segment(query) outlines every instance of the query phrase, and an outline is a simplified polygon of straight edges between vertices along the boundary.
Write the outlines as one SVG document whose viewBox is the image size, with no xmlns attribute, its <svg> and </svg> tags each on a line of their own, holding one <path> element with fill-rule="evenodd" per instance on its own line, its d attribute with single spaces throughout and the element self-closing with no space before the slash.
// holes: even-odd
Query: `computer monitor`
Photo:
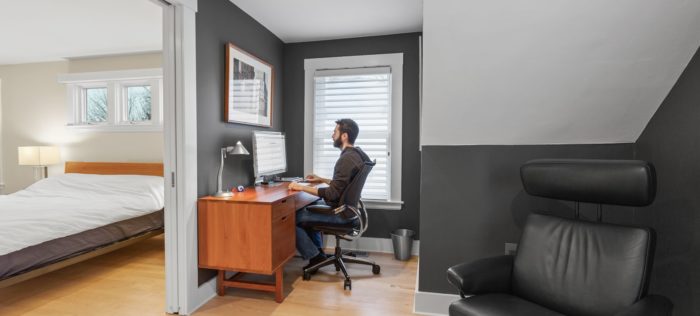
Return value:
<svg viewBox="0 0 700 316">
<path fill-rule="evenodd" d="M 275 175 L 283 173 L 287 171 L 286 153 L 285 144 L 285 134 L 278 132 L 273 132 L 253 131 L 253 139 L 254 173 L 256 178 L 263 177 L 263 182 L 267 182 Z"/>
</svg>

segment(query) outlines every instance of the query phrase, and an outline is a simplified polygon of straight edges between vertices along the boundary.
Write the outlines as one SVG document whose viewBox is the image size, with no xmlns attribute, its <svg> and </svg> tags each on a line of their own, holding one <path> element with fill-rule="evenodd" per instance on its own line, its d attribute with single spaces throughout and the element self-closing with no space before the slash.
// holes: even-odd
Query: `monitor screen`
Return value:
<svg viewBox="0 0 700 316">
<path fill-rule="evenodd" d="M 286 172 L 287 170 L 285 140 L 284 134 L 277 132 L 268 132 L 254 131 L 253 133 L 254 169 L 255 177 L 264 176 L 269 176 Z"/>
</svg>

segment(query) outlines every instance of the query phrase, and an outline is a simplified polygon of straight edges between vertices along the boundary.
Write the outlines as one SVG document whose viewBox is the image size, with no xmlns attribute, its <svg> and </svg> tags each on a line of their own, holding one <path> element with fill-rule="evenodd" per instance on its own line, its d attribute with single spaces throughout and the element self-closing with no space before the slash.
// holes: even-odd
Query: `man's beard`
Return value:
<svg viewBox="0 0 700 316">
<path fill-rule="evenodd" d="M 340 138 L 336 139 L 335 138 L 333 145 L 336 148 L 340 148 L 338 149 L 342 148 L 342 142 Z"/>
</svg>

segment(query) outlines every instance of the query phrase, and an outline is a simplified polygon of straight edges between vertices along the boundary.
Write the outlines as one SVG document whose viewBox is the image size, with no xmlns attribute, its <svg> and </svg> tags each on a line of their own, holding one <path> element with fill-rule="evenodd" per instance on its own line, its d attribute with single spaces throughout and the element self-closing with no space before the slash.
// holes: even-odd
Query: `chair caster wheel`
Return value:
<svg viewBox="0 0 700 316">
<path fill-rule="evenodd" d="M 347 279 L 344 282 L 344 290 L 352 290 L 351 285 L 351 280 Z"/>
<path fill-rule="evenodd" d="M 304 271 L 303 274 L 303 280 L 306 281 L 310 280 L 311 278 L 311 273 Z"/>
<path fill-rule="evenodd" d="M 380 274 L 380 269 L 381 269 L 379 265 L 373 265 L 372 268 L 372 272 L 375 276 L 376 275 Z"/>
</svg>

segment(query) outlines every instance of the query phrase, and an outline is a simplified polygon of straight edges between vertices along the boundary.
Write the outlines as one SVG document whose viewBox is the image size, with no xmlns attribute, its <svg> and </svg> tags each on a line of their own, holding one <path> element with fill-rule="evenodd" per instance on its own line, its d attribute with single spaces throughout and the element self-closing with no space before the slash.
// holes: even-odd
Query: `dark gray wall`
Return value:
<svg viewBox="0 0 700 316">
<path fill-rule="evenodd" d="M 200 1 L 196 17 L 197 57 L 197 108 L 198 196 L 211 194 L 216 191 L 217 173 L 220 162 L 220 147 L 234 145 L 239 139 L 252 154 L 252 130 L 282 131 L 282 118 L 285 112 L 282 106 L 283 42 L 272 33 L 228 0 L 209 0 Z M 224 118 L 225 54 L 225 46 L 229 42 L 271 64 L 274 72 L 273 111 L 273 128 L 256 127 L 242 124 L 226 123 Z M 252 184 L 253 176 L 252 155 L 244 157 L 230 156 L 226 159 L 223 180 L 224 188 L 240 185 Z"/>
<path fill-rule="evenodd" d="M 655 165 L 658 181 L 657 196 L 647 216 L 638 219 L 639 224 L 650 226 L 656 230 L 658 238 L 653 274 L 651 282 L 651 291 L 668 296 L 675 305 L 674 315 L 700 315 L 700 233 L 700 153 L 700 54 L 697 52 L 636 143 L 636 158 L 650 161 Z"/>
<path fill-rule="evenodd" d="M 198 195 L 203 196 L 215 193 L 217 184 L 217 173 L 220 163 L 220 147 L 234 145 L 239 139 L 252 154 L 252 130 L 264 130 L 281 131 L 283 111 L 282 105 L 283 45 L 282 41 L 228 0 L 208 0 L 199 2 L 196 18 L 197 56 L 197 125 Z M 230 42 L 272 65 L 274 73 L 273 110 L 273 128 L 265 128 L 239 124 L 226 123 L 224 119 L 225 45 Z M 239 185 L 252 185 L 253 176 L 252 156 L 230 156 L 226 159 L 223 177 L 223 189 Z M 201 284 L 215 275 L 212 271 L 200 269 L 199 280 Z"/>
<path fill-rule="evenodd" d="M 419 233 L 419 215 L 420 153 L 418 149 L 419 131 L 419 98 L 418 94 L 419 74 L 419 33 L 405 34 L 288 44 L 284 48 L 284 102 L 285 114 L 283 123 L 287 139 L 289 174 L 299 176 L 303 174 L 304 120 L 304 58 L 316 58 L 374 54 L 404 53 L 403 84 L 402 198 L 405 203 L 403 209 L 399 211 L 371 210 L 370 215 L 370 225 L 364 236 L 373 237 L 389 238 L 392 230 L 399 228 L 409 228 Z"/>
<path fill-rule="evenodd" d="M 505 242 L 518 242 L 526 216 L 533 211 L 567 217 L 573 217 L 573 203 L 550 200 L 529 196 L 523 190 L 519 173 L 520 166 L 529 159 L 544 158 L 577 158 L 632 159 L 635 144 L 607 144 L 603 145 L 543 145 L 521 146 L 424 146 L 422 152 L 420 216 L 421 238 L 421 253 L 419 269 L 419 290 L 428 292 L 457 293 L 447 282 L 445 273 L 448 267 L 460 263 L 503 254 Z M 618 223 L 627 217 L 635 216 L 636 209 L 618 207 L 615 212 L 604 212 L 604 221 Z M 583 217 L 595 218 L 594 205 L 581 205 Z"/>
</svg>

